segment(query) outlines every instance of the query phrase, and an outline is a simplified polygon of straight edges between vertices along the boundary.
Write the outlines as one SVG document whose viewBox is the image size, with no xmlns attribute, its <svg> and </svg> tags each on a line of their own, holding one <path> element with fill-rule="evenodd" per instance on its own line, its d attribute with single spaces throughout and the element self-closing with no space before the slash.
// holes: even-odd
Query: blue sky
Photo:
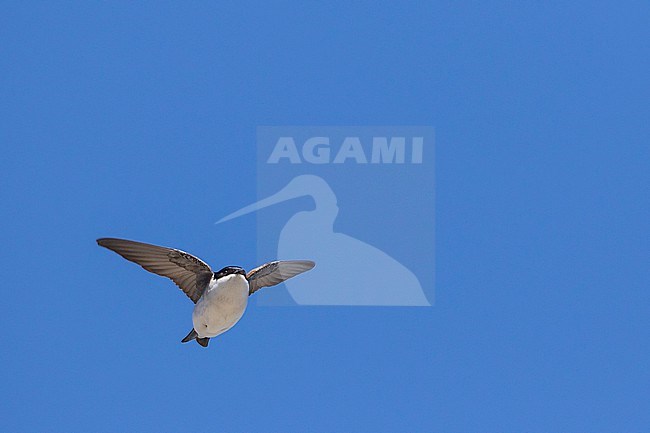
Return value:
<svg viewBox="0 0 650 433">
<path fill-rule="evenodd" d="M 326 4 L 278 2 L 159 3 L 95 2 L 5 2 L 0 15 L 0 171 L 2 262 L 0 426 L 1 431 L 223 431 L 629 432 L 648 430 L 649 357 L 648 187 L 650 176 L 647 4 L 641 2 L 561 4 L 525 3 L 447 3 L 383 5 L 334 1 Z M 261 125 L 431 125 L 436 131 L 436 205 L 429 210 L 435 221 L 435 305 L 430 308 L 251 307 L 237 327 L 212 342 L 208 350 L 178 342 L 188 332 L 192 305 L 168 280 L 149 274 L 95 245 L 97 236 L 123 237 L 182 248 L 214 264 L 256 265 L 255 218 L 243 219 L 235 226 L 213 225 L 218 218 L 256 200 L 256 128 Z"/>
</svg>

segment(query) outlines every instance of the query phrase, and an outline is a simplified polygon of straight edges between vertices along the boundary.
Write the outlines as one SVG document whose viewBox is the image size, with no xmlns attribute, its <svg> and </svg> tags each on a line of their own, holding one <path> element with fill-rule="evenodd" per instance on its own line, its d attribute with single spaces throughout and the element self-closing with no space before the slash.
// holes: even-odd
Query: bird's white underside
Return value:
<svg viewBox="0 0 650 433">
<path fill-rule="evenodd" d="M 228 330 L 240 320 L 246 308 L 249 295 L 249 284 L 245 277 L 239 274 L 231 274 L 218 280 L 212 279 L 202 296 L 196 304 L 192 316 L 194 328 L 200 337 L 214 337 Z"/>
</svg>

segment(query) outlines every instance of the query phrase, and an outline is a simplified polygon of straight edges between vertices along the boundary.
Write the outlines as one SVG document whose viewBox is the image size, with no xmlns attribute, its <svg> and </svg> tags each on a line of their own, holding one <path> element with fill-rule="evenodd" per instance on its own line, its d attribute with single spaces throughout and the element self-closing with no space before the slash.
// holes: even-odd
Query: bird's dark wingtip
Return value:
<svg viewBox="0 0 650 433">
<path fill-rule="evenodd" d="M 108 242 L 112 238 L 98 238 L 97 240 L 96 238 L 96 243 L 100 246 L 106 247 Z"/>
</svg>

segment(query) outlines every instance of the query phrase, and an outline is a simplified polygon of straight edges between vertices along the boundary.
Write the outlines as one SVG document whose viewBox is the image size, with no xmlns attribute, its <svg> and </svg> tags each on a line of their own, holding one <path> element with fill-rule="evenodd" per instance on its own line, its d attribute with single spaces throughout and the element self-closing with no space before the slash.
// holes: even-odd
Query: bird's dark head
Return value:
<svg viewBox="0 0 650 433">
<path fill-rule="evenodd" d="M 236 266 L 226 266 L 214 274 L 215 279 L 219 279 L 220 278 L 231 274 L 235 274 L 246 275 L 246 273 L 244 269 L 240 267 Z"/>
</svg>

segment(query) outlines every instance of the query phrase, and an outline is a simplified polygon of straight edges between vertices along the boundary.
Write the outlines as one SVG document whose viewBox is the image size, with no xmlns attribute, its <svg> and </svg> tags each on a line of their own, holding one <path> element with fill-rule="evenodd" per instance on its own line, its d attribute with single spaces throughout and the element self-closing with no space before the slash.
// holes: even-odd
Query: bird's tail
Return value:
<svg viewBox="0 0 650 433">
<path fill-rule="evenodd" d="M 200 338 L 195 330 L 196 329 L 192 329 L 185 338 L 182 339 L 182 343 L 185 343 L 190 341 L 194 339 L 196 340 L 198 344 L 204 347 L 207 347 L 209 342 L 209 337 Z"/>
</svg>

